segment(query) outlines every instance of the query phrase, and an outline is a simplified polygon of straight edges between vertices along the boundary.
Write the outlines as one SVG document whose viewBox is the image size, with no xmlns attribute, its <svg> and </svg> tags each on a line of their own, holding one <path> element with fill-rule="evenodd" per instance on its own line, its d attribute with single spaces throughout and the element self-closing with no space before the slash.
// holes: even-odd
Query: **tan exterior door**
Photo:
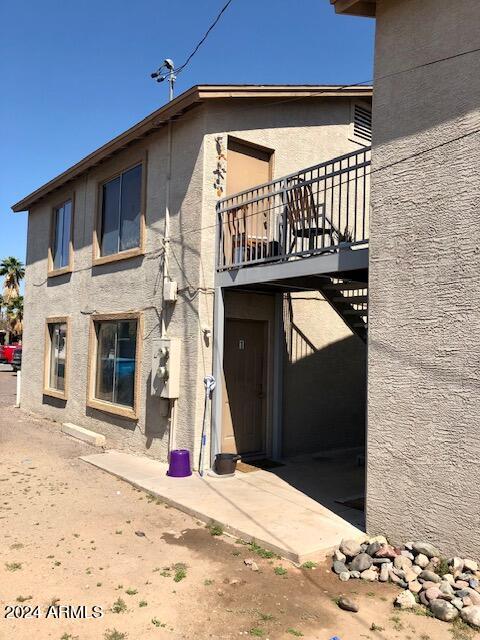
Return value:
<svg viewBox="0 0 480 640">
<path fill-rule="evenodd" d="M 254 251 L 259 252 L 268 240 L 265 205 L 265 201 L 261 201 L 257 204 L 242 205 L 231 213 L 224 229 L 224 248 L 226 265 L 234 264 L 240 259 L 244 259 Z M 271 180 L 271 165 L 272 151 L 251 146 L 235 139 L 229 138 L 227 156 L 227 168 L 226 191 L 227 196 L 246 190 Z M 260 196 L 261 192 L 256 193 Z"/>
<path fill-rule="evenodd" d="M 270 163 L 272 152 L 252 146 L 230 138 L 228 142 L 227 161 L 227 171 L 226 190 L 227 196 L 253 187 L 271 180 L 271 168 Z"/>
<path fill-rule="evenodd" d="M 225 387 L 222 426 L 222 452 L 238 453 L 243 455 L 250 454 L 264 454 L 266 441 L 267 373 L 267 322 L 262 321 L 227 319 L 225 327 L 224 362 Z"/>
</svg>

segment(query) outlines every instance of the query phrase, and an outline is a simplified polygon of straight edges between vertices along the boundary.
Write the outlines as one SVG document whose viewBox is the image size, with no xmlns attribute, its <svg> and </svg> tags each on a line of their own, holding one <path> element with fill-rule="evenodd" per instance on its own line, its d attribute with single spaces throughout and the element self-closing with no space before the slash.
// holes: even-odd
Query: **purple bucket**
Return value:
<svg viewBox="0 0 480 640">
<path fill-rule="evenodd" d="M 171 450 L 169 458 L 169 468 L 166 475 L 173 477 L 184 477 L 191 476 L 192 474 L 190 462 L 190 452 L 186 449 L 180 449 L 176 450 Z"/>
</svg>

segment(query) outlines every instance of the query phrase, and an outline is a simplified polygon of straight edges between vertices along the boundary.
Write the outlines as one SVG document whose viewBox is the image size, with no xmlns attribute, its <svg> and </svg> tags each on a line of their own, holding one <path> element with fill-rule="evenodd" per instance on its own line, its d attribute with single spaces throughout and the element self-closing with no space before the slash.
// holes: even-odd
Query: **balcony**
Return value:
<svg viewBox="0 0 480 640">
<path fill-rule="evenodd" d="M 368 247 L 371 156 L 370 147 L 359 150 L 222 199 L 217 203 L 217 273 L 226 272 L 269 264 L 285 264 L 323 255 L 338 258 L 343 254 Z"/>
</svg>

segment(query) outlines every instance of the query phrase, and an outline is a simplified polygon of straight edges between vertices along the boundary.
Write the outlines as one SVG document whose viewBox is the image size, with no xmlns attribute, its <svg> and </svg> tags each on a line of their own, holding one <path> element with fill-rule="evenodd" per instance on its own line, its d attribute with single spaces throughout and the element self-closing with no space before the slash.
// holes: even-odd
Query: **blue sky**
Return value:
<svg viewBox="0 0 480 640">
<path fill-rule="evenodd" d="M 167 98 L 167 85 L 155 83 L 148 75 L 168 56 L 180 65 L 216 15 L 225 0 L 136 0 L 132 2 L 113 0 L 79 0 L 72 2 L 57 0 L 24 0 L 4 6 L 0 44 L 2 99 L 0 103 L 0 134 L 2 153 L 0 201 L 0 260 L 9 254 L 25 260 L 26 214 L 12 214 L 10 208 L 12 204 L 163 104 Z M 234 0 L 220 22 L 177 81 L 176 95 L 197 83 L 348 83 L 372 79 L 374 21 L 367 19 L 336 16 L 328 0 Z"/>
</svg>

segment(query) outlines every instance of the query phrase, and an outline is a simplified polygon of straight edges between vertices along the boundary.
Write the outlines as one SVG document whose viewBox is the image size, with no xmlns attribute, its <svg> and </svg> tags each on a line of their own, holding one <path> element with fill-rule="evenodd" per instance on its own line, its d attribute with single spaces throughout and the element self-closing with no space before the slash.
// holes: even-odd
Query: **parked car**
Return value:
<svg viewBox="0 0 480 640">
<path fill-rule="evenodd" d="M 22 346 L 17 346 L 17 347 L 14 352 L 12 360 L 12 367 L 15 372 L 16 372 L 21 369 L 22 361 Z"/>
<path fill-rule="evenodd" d="M 0 345 L 0 363 L 11 364 L 13 359 L 14 353 L 19 346 L 18 344 L 11 344 L 7 345 Z"/>
</svg>

